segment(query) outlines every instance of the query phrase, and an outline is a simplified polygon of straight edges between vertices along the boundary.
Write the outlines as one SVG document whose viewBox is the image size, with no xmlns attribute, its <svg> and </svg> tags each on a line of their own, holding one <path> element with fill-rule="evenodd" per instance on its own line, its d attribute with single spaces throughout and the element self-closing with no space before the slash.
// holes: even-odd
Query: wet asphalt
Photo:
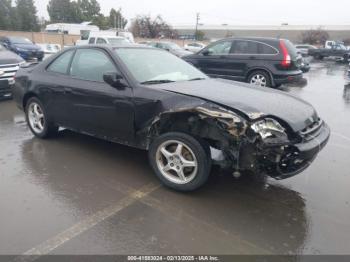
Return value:
<svg viewBox="0 0 350 262">
<path fill-rule="evenodd" d="M 346 88 L 344 76 L 348 66 L 331 61 L 312 63 L 312 69 L 305 77 L 308 83 L 304 86 L 284 87 L 285 91 L 311 102 L 332 130 L 332 136 L 327 146 L 319 155 L 312 166 L 298 176 L 282 181 L 252 177 L 245 177 L 238 180 L 214 170 L 207 185 L 193 193 L 177 193 L 161 186 L 148 165 L 146 152 L 103 141 L 64 130 L 55 139 L 41 140 L 34 138 L 26 126 L 23 115 L 12 101 L 0 101 L 0 254 L 196 254 L 350 254 L 350 86 Z"/>
</svg>

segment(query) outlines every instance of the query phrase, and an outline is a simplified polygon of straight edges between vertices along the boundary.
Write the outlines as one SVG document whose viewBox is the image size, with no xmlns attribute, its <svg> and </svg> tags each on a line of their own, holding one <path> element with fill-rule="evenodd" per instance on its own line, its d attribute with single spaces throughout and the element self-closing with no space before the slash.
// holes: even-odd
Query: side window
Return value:
<svg viewBox="0 0 350 262">
<path fill-rule="evenodd" d="M 268 45 L 261 43 L 260 44 L 259 42 L 258 47 L 259 54 L 274 55 L 278 54 L 278 51 L 272 47 Z"/>
<path fill-rule="evenodd" d="M 71 50 L 64 53 L 57 58 L 51 63 L 47 69 L 47 71 L 63 74 L 67 74 L 68 70 L 68 67 L 70 63 L 74 50 Z"/>
<path fill-rule="evenodd" d="M 108 42 L 106 40 L 102 38 L 98 38 L 96 44 L 105 44 Z"/>
<path fill-rule="evenodd" d="M 95 42 L 95 38 L 93 37 L 91 38 L 90 38 L 88 43 L 90 44 L 94 44 Z"/>
<path fill-rule="evenodd" d="M 234 54 L 258 54 L 258 45 L 259 43 L 252 41 L 251 41 L 238 40 L 234 42 L 234 46 L 232 52 Z"/>
<path fill-rule="evenodd" d="M 103 82 L 103 75 L 107 72 L 117 72 L 114 64 L 104 52 L 96 49 L 80 49 L 77 50 L 72 63 L 71 70 L 71 75 L 76 78 L 84 80 L 88 80 L 92 81 Z"/>
<path fill-rule="evenodd" d="M 232 43 L 232 41 L 224 41 L 217 43 L 211 46 L 207 49 L 211 55 L 228 54 L 229 54 L 231 49 Z"/>
</svg>

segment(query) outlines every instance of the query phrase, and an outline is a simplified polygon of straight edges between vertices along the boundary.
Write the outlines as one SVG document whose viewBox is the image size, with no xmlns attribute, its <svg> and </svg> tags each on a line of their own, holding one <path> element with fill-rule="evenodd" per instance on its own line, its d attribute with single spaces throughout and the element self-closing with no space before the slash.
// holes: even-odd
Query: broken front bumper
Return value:
<svg viewBox="0 0 350 262">
<path fill-rule="evenodd" d="M 279 163 L 278 171 L 278 175 L 273 178 L 280 179 L 285 179 L 296 175 L 305 170 L 313 161 L 316 157 L 318 153 L 322 150 L 327 143 L 329 139 L 330 135 L 330 128 L 326 123 L 322 123 L 322 125 L 314 136 L 312 134 L 310 139 L 305 141 L 297 144 L 295 144 L 290 148 L 294 149 L 283 155 Z"/>
</svg>

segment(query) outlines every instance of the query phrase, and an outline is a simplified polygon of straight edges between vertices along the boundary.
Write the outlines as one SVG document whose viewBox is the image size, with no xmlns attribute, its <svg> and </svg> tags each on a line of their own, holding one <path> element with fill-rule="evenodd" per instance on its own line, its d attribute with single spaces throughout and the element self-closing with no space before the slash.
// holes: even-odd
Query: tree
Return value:
<svg viewBox="0 0 350 262">
<path fill-rule="evenodd" d="M 197 30 L 195 37 L 196 40 L 200 41 L 204 40 L 205 36 L 205 32 L 201 31 L 202 30 Z"/>
<path fill-rule="evenodd" d="M 158 37 L 173 38 L 177 37 L 177 33 L 175 29 L 174 31 L 171 26 L 163 20 L 161 16 L 158 15 L 154 20 L 150 16 L 146 15 L 138 15 L 133 21 L 130 28 L 134 36 L 148 38 L 156 38 Z"/>
<path fill-rule="evenodd" d="M 12 19 L 11 15 L 12 11 L 11 0 L 0 0 L 0 30 L 11 30 L 12 28 Z"/>
<path fill-rule="evenodd" d="M 121 13 L 121 9 L 119 8 L 117 12 L 113 7 L 110 11 L 109 20 L 109 26 L 112 28 L 119 28 L 124 29 L 128 21 L 123 17 Z"/>
<path fill-rule="evenodd" d="M 33 0 L 16 0 L 16 9 L 18 25 L 19 29 L 23 31 L 39 31 L 40 27 L 38 22 L 37 11 Z"/>
<path fill-rule="evenodd" d="M 302 33 L 302 42 L 305 43 L 315 45 L 315 44 L 319 44 L 324 45 L 327 40 L 329 39 L 329 35 L 327 31 L 326 31 L 321 28 L 319 28 L 315 30 L 309 30 Z"/>
<path fill-rule="evenodd" d="M 80 15 L 82 16 L 78 17 L 83 21 L 91 21 L 95 18 L 100 15 L 100 8 L 101 10 L 99 3 L 95 0 L 78 0 L 77 3 L 77 5 L 80 11 Z"/>
<path fill-rule="evenodd" d="M 48 4 L 47 9 L 48 12 L 50 17 L 50 21 L 53 23 L 61 23 L 59 22 L 72 23 L 77 22 L 77 17 L 79 13 L 79 8 L 77 4 L 72 4 L 70 0 L 50 0 Z"/>
<path fill-rule="evenodd" d="M 93 24 L 97 26 L 102 30 L 108 30 L 110 28 L 110 24 L 109 17 L 104 16 L 103 14 L 99 14 L 99 15 L 94 17 L 92 21 L 92 25 Z"/>
</svg>

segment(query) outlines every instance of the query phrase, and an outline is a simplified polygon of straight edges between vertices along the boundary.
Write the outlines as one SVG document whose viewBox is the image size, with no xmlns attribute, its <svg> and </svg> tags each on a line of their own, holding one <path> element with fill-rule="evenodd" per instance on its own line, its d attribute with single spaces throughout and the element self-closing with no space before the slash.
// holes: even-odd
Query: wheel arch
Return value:
<svg viewBox="0 0 350 262">
<path fill-rule="evenodd" d="M 34 97 L 38 98 L 38 95 L 33 92 L 29 92 L 25 94 L 22 100 L 22 106 L 24 110 L 25 110 L 27 103 L 28 102 L 30 98 Z"/>
<path fill-rule="evenodd" d="M 246 76 L 246 81 L 247 81 L 251 74 L 258 71 L 262 71 L 268 74 L 269 75 L 272 86 L 275 86 L 275 82 L 271 71 L 268 69 L 264 67 L 263 68 L 261 67 L 253 67 L 255 68 L 251 68 L 247 71 Z"/>
<path fill-rule="evenodd" d="M 188 134 L 206 142 L 211 146 L 218 149 L 228 148 L 232 142 L 236 140 L 237 141 L 245 134 L 247 127 L 246 121 L 236 115 L 235 113 L 227 111 L 211 111 L 207 109 L 199 107 L 197 108 L 176 112 L 177 111 L 166 112 L 157 117 L 148 130 L 149 143 L 147 147 L 151 144 L 154 138 L 168 132 L 180 132 Z"/>
</svg>

